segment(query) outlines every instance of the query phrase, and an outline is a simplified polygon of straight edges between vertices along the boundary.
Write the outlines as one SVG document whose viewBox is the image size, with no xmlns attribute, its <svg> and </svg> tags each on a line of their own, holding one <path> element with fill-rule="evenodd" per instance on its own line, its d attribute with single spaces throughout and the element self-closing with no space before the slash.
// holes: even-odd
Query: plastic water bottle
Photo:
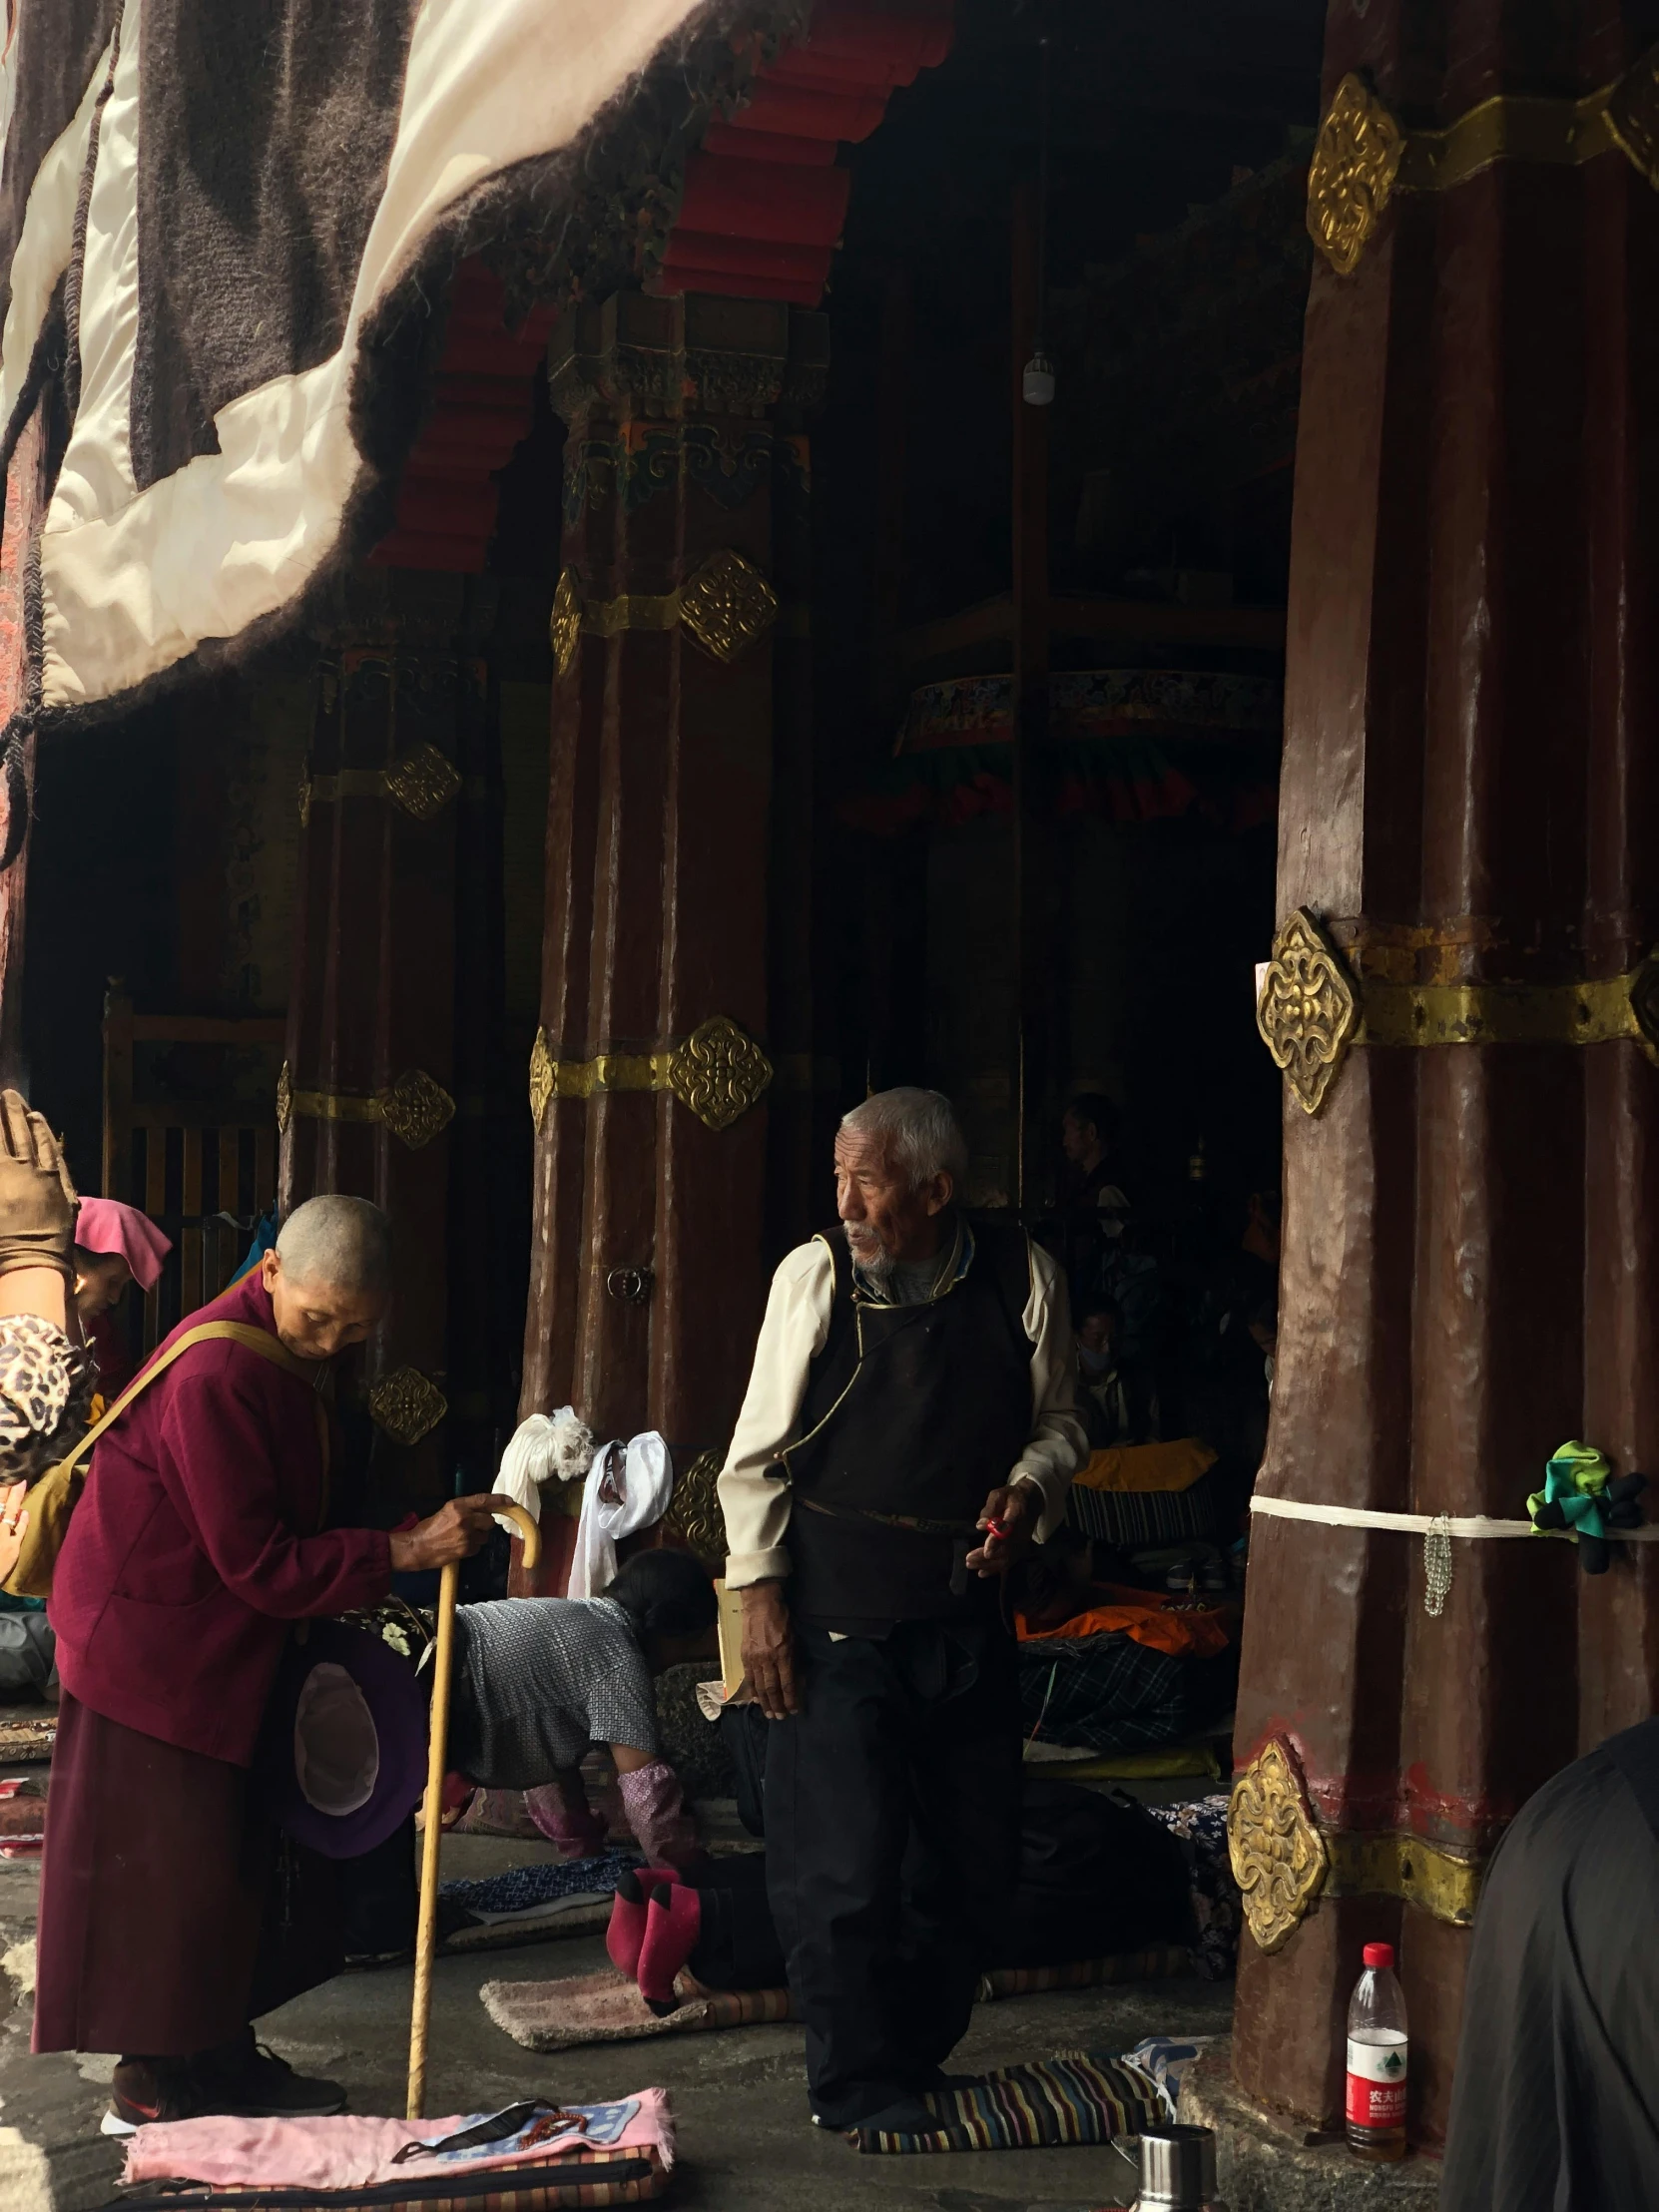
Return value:
<svg viewBox="0 0 1659 2212">
<path fill-rule="evenodd" d="M 1369 1942 L 1363 1950 L 1364 1966 L 1349 2009 L 1347 2053 L 1347 2137 L 1352 2153 L 1369 2161 L 1392 2161 L 1404 2157 L 1406 2148 L 1407 2027 L 1404 1998 L 1394 1971 L 1392 1945 Z"/>
</svg>

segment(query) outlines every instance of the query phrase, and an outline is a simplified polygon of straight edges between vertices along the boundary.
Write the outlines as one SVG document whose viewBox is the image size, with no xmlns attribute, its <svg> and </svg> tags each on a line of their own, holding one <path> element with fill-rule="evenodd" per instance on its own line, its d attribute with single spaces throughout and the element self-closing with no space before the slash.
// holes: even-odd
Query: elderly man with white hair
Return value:
<svg viewBox="0 0 1659 2212">
<path fill-rule="evenodd" d="M 277 1840 L 251 1787 L 249 1773 L 275 1677 L 293 1624 L 376 1603 L 390 1593 L 392 1572 L 434 1568 L 478 1549 L 492 1525 L 489 1498 L 456 1499 L 406 1532 L 329 1525 L 328 1417 L 316 1390 L 332 1358 L 367 1337 L 386 1309 L 390 1280 L 389 1223 L 374 1205 L 332 1195 L 299 1205 L 259 1267 L 180 1325 L 150 1364 L 154 1378 L 98 1443 L 55 1570 L 50 1608 L 63 1692 L 50 1791 L 39 1928 L 35 2049 L 118 2053 L 109 2129 L 202 2115 L 290 2116 L 339 2110 L 339 2085 L 300 2077 L 256 2044 L 251 2021 L 328 1972 L 327 1945 L 301 1959 L 269 1909 Z M 242 1330 L 193 1344 L 169 1365 L 166 1349 L 189 1331 L 227 1322 Z"/>
<path fill-rule="evenodd" d="M 769 1891 L 805 2030 L 813 2116 L 821 2125 L 913 2131 L 933 2124 L 918 2101 L 966 2026 L 977 1971 L 1017 1878 L 1021 1729 L 1014 1652 L 1000 1585 L 1007 1564 L 1056 1526 L 1087 1444 L 1074 1407 L 1074 1353 L 1062 1278 L 1016 1223 L 969 1224 L 957 1208 L 966 1147 L 948 1102 L 938 1093 L 903 1087 L 874 1095 L 843 1118 L 833 1149 L 840 1231 L 794 1250 L 777 1270 L 746 1398 L 719 1486 L 729 1539 L 728 1584 L 743 1591 L 745 1670 L 769 1721 L 765 1797 Z"/>
</svg>

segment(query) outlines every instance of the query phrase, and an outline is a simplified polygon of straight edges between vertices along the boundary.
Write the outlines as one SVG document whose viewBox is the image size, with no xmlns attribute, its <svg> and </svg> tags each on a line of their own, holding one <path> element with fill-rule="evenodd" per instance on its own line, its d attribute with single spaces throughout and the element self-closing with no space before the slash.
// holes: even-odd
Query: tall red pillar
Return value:
<svg viewBox="0 0 1659 2212">
<path fill-rule="evenodd" d="M 303 818 L 286 1057 L 278 1103 L 281 1210 L 324 1191 L 370 1197 L 391 1215 L 395 1256 L 394 1302 L 367 1352 L 365 1404 L 372 1419 L 372 1485 L 382 1503 L 429 1508 L 452 1490 L 449 1354 L 449 1195 L 458 1137 L 455 1044 L 456 857 L 464 780 L 458 766 L 475 748 L 488 697 L 481 646 L 470 630 L 468 581 L 445 575 L 371 569 L 351 578 L 346 610 L 327 635 L 317 669 L 312 745 L 299 801 Z"/>
<path fill-rule="evenodd" d="M 780 1091 L 769 1029 L 769 811 L 774 801 L 774 691 L 787 593 L 774 532 L 775 477 L 806 459 L 791 423 L 823 383 L 825 319 L 772 301 L 625 294 L 565 318 L 549 347 L 553 401 L 568 425 L 562 570 L 553 618 L 555 655 L 542 1027 L 529 1078 L 537 1130 L 535 1208 L 521 1414 L 572 1401 L 599 1434 L 658 1427 L 674 1449 L 682 1512 L 705 1547 L 717 1549 L 711 1478 L 735 1417 L 763 1298 L 769 1119 Z M 791 773 L 792 806 L 804 807 L 810 779 Z M 565 1565 L 555 1545 L 544 1573 L 556 1582 Z"/>
<path fill-rule="evenodd" d="M 1521 1519 L 1553 1448 L 1582 1435 L 1624 1467 L 1659 1467 L 1659 1392 L 1649 1352 L 1659 1321 L 1659 1083 L 1645 959 L 1659 937 L 1659 856 L 1651 833 L 1659 750 L 1659 195 L 1651 181 L 1656 94 L 1609 0 L 1571 0 L 1547 10 L 1455 0 L 1434 11 L 1377 0 L 1331 10 L 1322 134 L 1309 189 L 1318 258 L 1307 321 L 1293 547 L 1278 909 L 1309 917 L 1267 978 L 1262 1025 L 1286 1059 L 1286 1215 L 1277 1385 L 1261 1496 L 1319 1509 Z M 1551 1771 L 1653 1708 L 1659 1676 L 1659 1549 L 1625 1544 L 1603 1580 L 1582 1578 L 1571 1545 L 1527 1537 L 1449 1538 L 1450 1587 L 1438 1595 L 1421 1531 L 1255 1516 L 1236 1747 L 1235 1858 L 1263 1902 L 1240 1960 L 1234 2068 L 1250 2096 L 1327 2125 L 1340 2115 L 1343 2013 L 1367 1937 L 1396 1938 L 1412 2021 L 1412 2134 L 1431 2146 L 1444 2135 L 1474 1896 L 1503 1826 Z"/>
</svg>

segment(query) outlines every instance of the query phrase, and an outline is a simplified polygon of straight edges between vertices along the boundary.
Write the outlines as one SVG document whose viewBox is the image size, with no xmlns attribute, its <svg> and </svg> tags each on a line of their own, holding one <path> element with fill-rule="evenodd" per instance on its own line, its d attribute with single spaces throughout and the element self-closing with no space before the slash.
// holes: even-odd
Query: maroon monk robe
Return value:
<svg viewBox="0 0 1659 2212">
<path fill-rule="evenodd" d="M 391 1586 L 388 1537 L 370 1529 L 318 1531 L 327 1506 L 313 1391 L 305 1382 L 229 1341 L 186 1352 L 99 1445 L 56 1570 L 50 1607 L 65 1694 L 50 1794 L 39 1928 L 35 2046 L 181 2057 L 226 2041 L 262 2006 L 296 1992 L 304 1977 L 258 1989 L 255 1962 L 276 1840 L 250 1796 L 248 1769 L 291 1621 L 377 1602 Z M 274 1328 L 271 1302 L 255 1274 L 180 1325 L 182 1331 L 217 1318 Z"/>
<path fill-rule="evenodd" d="M 231 1341 L 198 1346 L 182 1356 L 95 1449 L 91 1472 L 57 1566 L 49 1609 L 62 1683 L 81 1703 L 105 1717 L 185 1749 L 245 1767 L 250 1763 L 290 1622 L 375 1603 L 390 1590 L 389 1541 L 383 1532 L 360 1529 L 318 1531 L 326 1508 L 313 1392 L 302 1381 Z M 208 1320 L 236 1321 L 274 1332 L 272 1303 L 255 1273 L 181 1324 L 167 1342 Z"/>
</svg>

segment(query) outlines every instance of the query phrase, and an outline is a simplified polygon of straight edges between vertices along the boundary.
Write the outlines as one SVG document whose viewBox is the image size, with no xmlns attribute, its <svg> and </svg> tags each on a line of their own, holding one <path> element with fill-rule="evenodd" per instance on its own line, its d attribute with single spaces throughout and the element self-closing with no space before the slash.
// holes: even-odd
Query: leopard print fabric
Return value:
<svg viewBox="0 0 1659 2212">
<path fill-rule="evenodd" d="M 42 1317 L 22 1314 L 0 1317 L 0 1484 L 35 1480 L 69 1451 L 89 1420 L 96 1373 L 90 1350 L 73 1344 L 62 1331 Z"/>
</svg>

